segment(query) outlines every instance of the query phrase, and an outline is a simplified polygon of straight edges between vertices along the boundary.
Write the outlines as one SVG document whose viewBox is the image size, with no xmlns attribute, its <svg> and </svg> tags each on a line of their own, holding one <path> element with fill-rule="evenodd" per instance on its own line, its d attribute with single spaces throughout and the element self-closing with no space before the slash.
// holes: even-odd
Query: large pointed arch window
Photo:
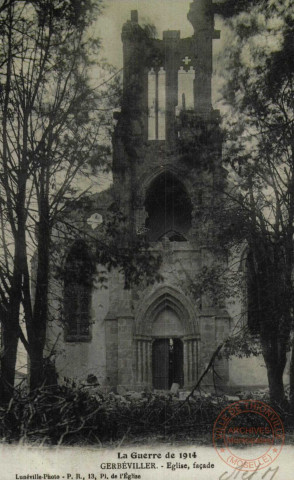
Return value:
<svg viewBox="0 0 294 480">
<path fill-rule="evenodd" d="M 147 192 L 145 202 L 145 207 L 147 215 L 145 226 L 147 230 L 148 239 L 153 242 L 166 237 L 171 241 L 186 241 L 186 235 L 189 231 L 191 227 L 192 211 L 192 207 L 190 199 L 184 186 L 171 172 L 164 172 L 157 177 L 151 184 Z"/>
<path fill-rule="evenodd" d="M 88 249 L 84 241 L 78 239 L 74 244 L 70 250 L 66 260 L 64 284 L 64 307 L 65 329 L 65 337 L 66 341 L 86 341 L 90 340 L 90 315 L 91 293 L 93 269 L 92 263 Z"/>
</svg>

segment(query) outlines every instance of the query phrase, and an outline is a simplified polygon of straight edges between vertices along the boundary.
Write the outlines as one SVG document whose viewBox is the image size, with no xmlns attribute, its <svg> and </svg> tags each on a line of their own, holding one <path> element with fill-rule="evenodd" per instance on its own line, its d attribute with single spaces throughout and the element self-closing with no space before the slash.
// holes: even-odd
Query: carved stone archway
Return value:
<svg viewBox="0 0 294 480">
<path fill-rule="evenodd" d="M 199 360 L 200 356 L 199 343 L 200 338 L 196 313 L 191 302 L 184 294 L 174 287 L 169 286 L 165 286 L 158 289 L 142 302 L 137 314 L 135 332 L 135 353 L 136 379 L 138 387 L 153 387 L 152 372 L 152 343 L 160 338 L 167 338 L 180 339 L 183 343 L 183 362 L 184 388 L 188 388 L 195 384 L 197 380 L 199 372 Z M 173 313 L 174 320 L 169 323 L 161 332 L 158 321 L 162 321 L 162 313 L 167 310 Z"/>
</svg>

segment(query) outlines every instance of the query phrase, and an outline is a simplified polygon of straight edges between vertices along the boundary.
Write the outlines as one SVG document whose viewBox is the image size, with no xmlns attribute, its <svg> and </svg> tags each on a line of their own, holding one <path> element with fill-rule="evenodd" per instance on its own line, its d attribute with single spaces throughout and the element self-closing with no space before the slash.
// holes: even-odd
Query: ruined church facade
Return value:
<svg viewBox="0 0 294 480">
<path fill-rule="evenodd" d="M 212 109 L 211 90 L 213 41 L 219 39 L 220 33 L 214 29 L 213 0 L 194 0 L 187 15 L 195 34 L 188 38 L 181 38 L 180 31 L 165 31 L 161 40 L 152 38 L 140 25 L 137 11 L 132 11 L 122 30 L 123 58 L 123 100 L 113 138 L 113 185 L 109 191 L 97 196 L 96 213 L 103 217 L 113 195 L 129 222 L 131 235 L 146 235 L 152 250 L 163 256 L 160 271 L 163 280 L 150 285 L 137 285 L 128 290 L 124 289 L 124 277 L 114 269 L 107 274 L 107 288 L 92 287 L 88 280 L 90 275 L 90 261 L 87 255 L 86 239 L 77 240 L 65 255 L 66 261 L 78 265 L 79 275 L 75 280 L 70 276 L 63 288 L 64 304 L 53 306 L 56 312 L 69 309 L 69 320 L 67 326 L 62 325 L 66 313 L 48 326 L 48 349 L 56 348 L 56 366 L 59 376 L 85 380 L 92 374 L 101 386 L 119 391 L 144 389 L 167 390 L 176 382 L 183 389 L 188 389 L 195 385 L 217 346 L 229 333 L 242 315 L 242 306 L 239 301 L 217 306 L 205 293 L 196 299 L 189 286 L 203 267 L 219 261 L 204 242 L 200 230 L 201 212 L 216 201 L 221 203 L 221 192 L 216 199 L 217 185 L 222 185 L 224 174 L 221 163 L 222 147 L 219 112 Z M 243 360 L 222 358 L 216 361 L 217 381 L 220 388 L 232 391 L 243 387 L 266 385 L 266 375 L 260 359 Z M 211 373 L 203 380 L 207 388 L 214 388 L 215 379 Z"/>
</svg>

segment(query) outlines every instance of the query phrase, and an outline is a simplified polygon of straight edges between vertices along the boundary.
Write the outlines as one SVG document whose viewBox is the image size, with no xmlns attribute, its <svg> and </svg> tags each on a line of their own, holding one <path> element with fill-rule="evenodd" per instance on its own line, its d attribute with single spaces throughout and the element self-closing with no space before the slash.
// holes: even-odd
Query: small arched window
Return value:
<svg viewBox="0 0 294 480">
<path fill-rule="evenodd" d="M 92 284 L 93 266 L 88 249 L 84 241 L 78 239 L 74 244 L 70 250 L 66 260 L 64 283 L 64 306 L 65 328 L 65 337 L 66 341 L 86 341 L 90 340 L 90 309 Z"/>
</svg>

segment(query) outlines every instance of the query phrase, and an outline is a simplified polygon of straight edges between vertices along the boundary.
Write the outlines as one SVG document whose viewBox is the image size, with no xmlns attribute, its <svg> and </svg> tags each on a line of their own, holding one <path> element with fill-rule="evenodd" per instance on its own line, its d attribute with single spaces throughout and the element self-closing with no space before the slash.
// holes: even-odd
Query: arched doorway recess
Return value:
<svg viewBox="0 0 294 480">
<path fill-rule="evenodd" d="M 136 338 L 135 336 L 137 381 L 138 386 L 148 386 L 156 389 L 165 390 L 170 389 L 172 383 L 179 383 L 180 387 L 188 388 L 196 382 L 199 374 L 199 332 L 195 314 L 189 300 L 180 292 L 172 287 L 163 287 L 149 297 L 139 311 L 136 326 Z"/>
</svg>

